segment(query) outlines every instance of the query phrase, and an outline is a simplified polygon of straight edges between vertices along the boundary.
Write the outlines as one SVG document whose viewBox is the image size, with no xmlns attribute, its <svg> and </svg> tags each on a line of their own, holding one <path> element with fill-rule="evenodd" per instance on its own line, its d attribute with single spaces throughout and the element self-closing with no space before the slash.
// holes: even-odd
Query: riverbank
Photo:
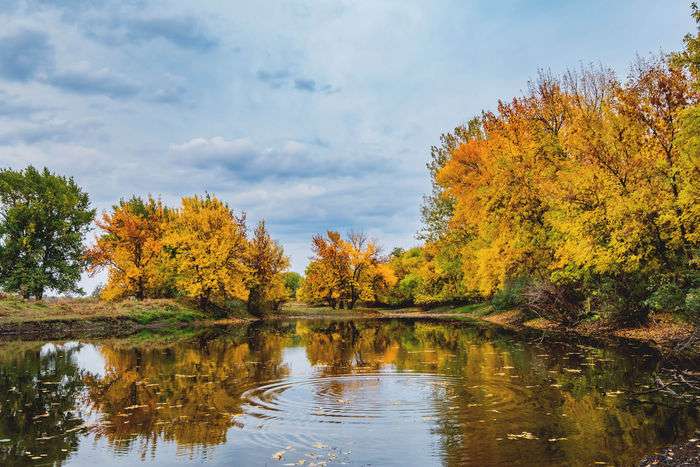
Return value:
<svg viewBox="0 0 700 467">
<path fill-rule="evenodd" d="M 58 298 L 41 301 L 25 300 L 15 297 L 0 298 L 0 339 L 57 339 L 87 337 L 97 338 L 126 336 L 148 329 L 167 330 L 193 326 L 230 325 L 249 323 L 261 319 L 248 314 L 244 308 L 232 309 L 226 319 L 216 319 L 202 312 L 187 301 L 170 299 L 128 300 L 120 302 L 107 302 L 90 298 Z M 619 341 L 638 342 L 656 349 L 665 357 L 694 362 L 700 366 L 700 338 L 693 341 L 692 336 L 697 334 L 697 329 L 667 313 L 654 313 L 645 325 L 618 329 L 600 321 L 587 321 L 573 327 L 564 327 L 541 318 L 533 319 L 520 310 L 496 311 L 489 305 L 484 303 L 459 306 L 443 306 L 430 309 L 415 307 L 396 308 L 358 307 L 352 310 L 309 306 L 302 303 L 287 303 L 281 310 L 262 319 L 267 320 L 345 318 L 410 318 L 475 319 L 520 331 L 539 331 L 563 335 L 579 336 L 602 341 Z"/>
<path fill-rule="evenodd" d="M 507 310 L 509 311 L 493 312 L 483 315 L 477 318 L 499 325 L 516 329 L 538 330 L 548 332 L 576 335 L 603 341 L 616 340 L 622 340 L 641 343 L 658 350 L 662 356 L 676 360 L 682 360 L 693 361 L 700 366 L 700 338 L 698 338 L 698 329 L 691 324 L 683 321 L 670 313 L 655 313 L 650 316 L 647 323 L 635 326 L 621 327 L 614 326 L 601 320 L 589 321 L 584 321 L 574 326 L 562 326 L 542 318 L 532 318 L 519 309 Z"/>
<path fill-rule="evenodd" d="M 0 298 L 0 340 L 25 339 L 45 339 L 49 340 L 75 338 L 125 337 L 144 330 L 174 330 L 200 323 L 214 323 L 212 319 L 187 302 L 168 299 L 153 299 L 141 301 L 128 300 L 120 302 L 107 302 L 96 299 L 84 298 L 73 299 L 65 298 L 48 299 L 43 301 L 25 300 L 14 297 Z M 224 321 L 230 324 L 247 322 L 247 317 L 232 316 Z"/>
</svg>

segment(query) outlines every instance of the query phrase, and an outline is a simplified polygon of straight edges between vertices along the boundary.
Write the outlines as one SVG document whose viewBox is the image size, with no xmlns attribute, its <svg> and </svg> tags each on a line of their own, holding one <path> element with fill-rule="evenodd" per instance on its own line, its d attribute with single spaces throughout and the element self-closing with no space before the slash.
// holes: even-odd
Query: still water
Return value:
<svg viewBox="0 0 700 467">
<path fill-rule="evenodd" d="M 683 438 L 700 424 L 700 415 L 693 401 L 670 400 L 645 390 L 658 364 L 653 356 L 640 349 L 607 350 L 545 338 L 532 340 L 479 324 L 427 321 L 389 320 L 299 321 L 182 332 L 176 335 L 139 335 L 126 339 L 60 343 L 12 342 L 0 345 L 0 465 L 59 465 L 80 466 L 209 464 L 214 465 L 575 465 L 630 465 L 654 449 Z"/>
</svg>

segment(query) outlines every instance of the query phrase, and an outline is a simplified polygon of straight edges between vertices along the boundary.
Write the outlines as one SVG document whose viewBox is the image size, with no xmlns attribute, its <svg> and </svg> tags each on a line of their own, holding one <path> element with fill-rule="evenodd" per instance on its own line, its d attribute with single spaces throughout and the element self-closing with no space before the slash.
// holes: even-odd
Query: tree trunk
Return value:
<svg viewBox="0 0 700 467">
<path fill-rule="evenodd" d="M 200 310 L 205 311 L 208 307 L 208 294 L 200 294 L 199 299 L 199 303 L 198 305 Z"/>
</svg>

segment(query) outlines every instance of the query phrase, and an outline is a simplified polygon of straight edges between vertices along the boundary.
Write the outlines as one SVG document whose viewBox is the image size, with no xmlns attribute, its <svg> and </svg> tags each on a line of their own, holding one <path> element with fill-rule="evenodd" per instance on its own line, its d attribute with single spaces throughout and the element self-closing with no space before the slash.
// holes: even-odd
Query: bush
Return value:
<svg viewBox="0 0 700 467">
<path fill-rule="evenodd" d="M 606 277 L 598 279 L 594 284 L 587 289 L 591 298 L 591 307 L 606 320 L 617 325 L 635 325 L 645 322 L 651 309 L 647 303 L 649 296 L 649 279 L 641 274 L 625 274 L 614 277 Z"/>
<path fill-rule="evenodd" d="M 527 285 L 523 290 L 522 294 L 526 308 L 541 317 L 563 325 L 573 325 L 579 322 L 588 314 L 583 303 L 583 296 L 576 288 L 570 285 L 555 284 L 547 281 L 536 281 Z"/>
<path fill-rule="evenodd" d="M 495 311 L 501 311 L 511 309 L 522 305 L 525 303 L 523 293 L 529 281 L 523 278 L 519 278 L 507 282 L 504 287 L 496 292 L 491 299 L 491 304 Z"/>
</svg>

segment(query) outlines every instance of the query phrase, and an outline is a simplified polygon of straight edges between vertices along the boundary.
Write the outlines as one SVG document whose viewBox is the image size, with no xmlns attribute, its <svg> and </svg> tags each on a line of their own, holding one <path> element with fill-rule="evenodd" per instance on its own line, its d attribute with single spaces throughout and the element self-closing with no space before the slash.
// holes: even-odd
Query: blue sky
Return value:
<svg viewBox="0 0 700 467">
<path fill-rule="evenodd" d="M 153 193 L 174 204 L 182 196 L 207 191 L 220 195 L 237 211 L 246 210 L 251 223 L 263 217 L 291 256 L 294 269 L 302 272 L 309 255 L 310 235 L 329 229 L 366 231 L 387 249 L 415 244 L 421 198 L 430 188 L 424 165 L 441 134 L 485 109 L 493 109 L 498 99 L 517 96 L 542 66 L 557 72 L 591 62 L 612 66 L 623 78 L 635 55 L 680 49 L 682 35 L 693 30 L 688 1 L 380 1 L 281 1 L 269 2 L 199 1 L 195 2 L 0 0 L 0 166 L 23 167 L 30 163 L 73 176 L 88 191 L 97 210 L 106 209 L 120 197 Z M 99 279 L 85 280 L 88 290 Z"/>
</svg>

